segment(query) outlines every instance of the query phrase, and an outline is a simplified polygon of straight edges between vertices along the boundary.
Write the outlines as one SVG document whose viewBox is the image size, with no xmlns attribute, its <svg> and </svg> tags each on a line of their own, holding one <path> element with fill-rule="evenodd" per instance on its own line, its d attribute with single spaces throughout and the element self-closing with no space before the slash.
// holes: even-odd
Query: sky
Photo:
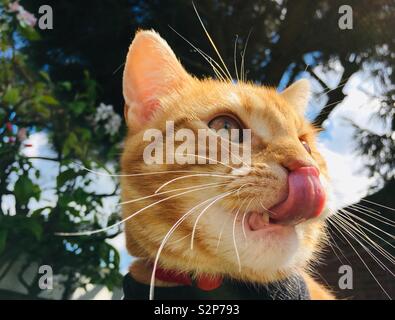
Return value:
<svg viewBox="0 0 395 320">
<path fill-rule="evenodd" d="M 367 128 L 378 133 L 383 133 L 386 129 L 382 122 L 372 120 L 372 116 L 379 105 L 378 101 L 373 99 L 366 93 L 374 90 L 372 83 L 362 71 L 353 76 L 343 90 L 348 95 L 344 100 L 330 115 L 324 125 L 324 130 L 319 137 L 319 148 L 327 162 L 334 192 L 336 196 L 336 207 L 340 208 L 348 204 L 354 203 L 367 194 L 369 188 L 375 185 L 376 181 L 368 176 L 363 165 L 363 160 L 356 152 L 357 144 L 354 138 L 354 130 L 348 119 L 362 127 Z M 38 203 L 34 200 L 29 204 L 31 208 L 42 206 L 44 201 L 46 205 L 55 204 L 56 198 L 50 189 L 54 187 L 56 174 L 58 168 L 56 163 L 43 160 L 33 160 L 34 166 L 40 169 L 42 175 L 37 182 L 47 190 L 43 194 L 43 200 Z M 41 156 L 49 157 L 54 156 L 45 133 L 38 132 L 31 135 L 27 142 L 33 146 L 21 151 L 28 157 Z M 312 119 L 326 103 L 325 97 L 321 94 L 322 90 L 316 81 L 310 78 L 313 94 L 307 112 L 307 117 Z M 121 257 L 121 272 L 126 273 L 132 258 L 128 254 L 125 249 L 124 235 L 122 234 L 115 238 L 107 241 L 119 250 Z M 114 183 L 111 178 L 100 176 L 95 176 L 95 182 L 92 187 L 98 193 L 111 193 L 114 187 Z M 342 72 L 341 67 L 334 66 L 334 70 L 332 74 L 322 71 L 319 66 L 313 70 L 333 88 L 338 84 L 338 75 Z M 117 209 L 117 197 L 107 200 L 101 211 L 103 217 Z M 14 201 L 13 196 L 6 196 L 6 201 L 2 201 L 2 206 L 10 208 L 13 213 Z"/>
</svg>

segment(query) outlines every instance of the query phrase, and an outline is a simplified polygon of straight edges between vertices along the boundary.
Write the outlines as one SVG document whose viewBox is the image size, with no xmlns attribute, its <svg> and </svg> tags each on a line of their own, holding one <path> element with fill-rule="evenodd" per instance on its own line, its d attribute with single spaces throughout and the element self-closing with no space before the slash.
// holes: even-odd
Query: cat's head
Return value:
<svg viewBox="0 0 395 320">
<path fill-rule="evenodd" d="M 314 256 L 324 238 L 324 219 L 329 214 L 326 164 L 315 146 L 315 130 L 305 119 L 303 114 L 309 99 L 309 83 L 305 80 L 298 81 L 281 93 L 272 88 L 247 83 L 207 79 L 199 80 L 188 74 L 165 41 L 154 31 L 140 31 L 136 35 L 129 49 L 124 70 L 123 90 L 125 102 L 125 117 L 128 127 L 122 159 L 122 194 L 124 218 L 133 215 L 126 223 L 125 229 L 128 249 L 131 254 L 153 260 L 164 238 L 171 233 L 160 255 L 159 263 L 164 268 L 199 273 L 219 274 L 254 281 L 271 281 L 305 267 Z M 236 145 L 238 150 L 250 150 L 251 156 L 247 163 L 231 156 L 229 162 L 210 161 L 219 151 L 209 152 L 213 145 L 219 147 L 224 138 L 217 134 L 214 145 L 208 139 L 198 139 L 198 129 L 210 132 L 214 129 L 250 129 L 251 139 L 231 139 L 230 145 Z M 184 135 L 174 142 L 174 148 L 167 148 L 177 136 L 179 129 L 186 129 L 195 134 L 195 140 L 187 140 Z M 163 164 L 147 161 L 147 146 L 150 154 L 163 150 Z M 166 120 L 173 122 L 175 138 L 166 133 Z M 147 142 L 147 132 L 154 132 L 158 138 Z M 184 153 L 190 161 L 175 157 L 178 152 Z"/>
</svg>

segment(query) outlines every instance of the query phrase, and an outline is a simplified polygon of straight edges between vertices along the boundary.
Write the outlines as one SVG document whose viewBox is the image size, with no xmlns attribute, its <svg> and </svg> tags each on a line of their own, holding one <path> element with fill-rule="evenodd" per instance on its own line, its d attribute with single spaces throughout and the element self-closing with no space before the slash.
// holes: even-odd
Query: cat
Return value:
<svg viewBox="0 0 395 320">
<path fill-rule="evenodd" d="M 199 79 L 187 73 L 167 43 L 154 30 L 141 30 L 136 33 L 128 51 L 123 75 L 124 115 L 128 130 L 121 159 L 121 195 L 123 203 L 123 218 L 128 218 L 125 224 L 126 244 L 129 253 L 137 258 L 130 267 L 130 276 L 140 283 L 148 284 L 154 279 L 156 287 L 169 287 L 179 285 L 179 277 L 152 277 L 154 266 L 163 272 L 169 271 L 179 275 L 191 274 L 193 279 L 200 279 L 200 286 L 219 286 L 223 277 L 249 283 L 268 284 L 298 274 L 302 275 L 312 299 L 334 299 L 334 294 L 314 279 L 314 263 L 327 239 L 325 221 L 330 214 L 331 193 L 327 167 L 316 146 L 316 129 L 303 117 L 310 95 L 309 81 L 300 79 L 280 93 L 273 88 L 242 81 L 238 82 L 224 79 Z M 220 163 L 148 164 L 144 162 L 143 152 L 149 143 L 144 137 L 144 132 L 153 128 L 165 134 L 165 123 L 173 120 L 175 128 L 187 128 L 195 132 L 199 129 L 251 129 L 251 162 L 236 165 Z M 241 149 L 245 147 L 241 141 L 231 141 L 239 144 Z"/>
</svg>

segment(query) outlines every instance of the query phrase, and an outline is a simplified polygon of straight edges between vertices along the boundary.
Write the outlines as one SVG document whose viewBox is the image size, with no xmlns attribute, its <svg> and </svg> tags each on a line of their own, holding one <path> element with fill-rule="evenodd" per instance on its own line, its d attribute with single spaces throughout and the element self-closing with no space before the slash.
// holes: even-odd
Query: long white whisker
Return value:
<svg viewBox="0 0 395 320">
<path fill-rule="evenodd" d="M 216 159 L 211 158 L 206 156 L 193 154 L 187 153 L 175 153 L 175 155 L 192 156 L 208 160 L 222 165 L 232 170 L 235 169 L 234 167 L 230 166 L 223 162 Z M 210 129 L 209 133 L 211 131 Z M 227 151 L 229 151 L 228 149 Z"/>
<path fill-rule="evenodd" d="M 348 225 L 338 216 L 337 217 L 337 221 L 339 226 L 342 226 L 343 230 L 355 241 L 360 245 L 379 266 L 383 269 L 385 268 L 385 266 L 365 245 L 361 242 L 359 240 L 357 237 L 357 234 L 352 233 L 351 231 L 354 230 L 355 232 L 355 229 L 353 229 Z"/>
<path fill-rule="evenodd" d="M 358 257 L 364 265 L 370 274 L 386 295 L 389 299 L 391 299 L 390 295 L 387 292 L 383 287 L 381 284 L 374 275 L 366 263 L 355 248 L 347 238 L 336 225 L 335 220 L 328 219 L 328 220 L 338 231 L 351 247 L 354 251 Z M 331 217 L 336 217 L 336 215 L 335 215 Z"/>
<path fill-rule="evenodd" d="M 225 226 L 227 223 L 229 219 L 227 219 L 227 221 L 226 219 L 222 225 L 218 238 L 216 248 L 216 252 L 218 251 L 220 243 L 222 236 Z"/>
<path fill-rule="evenodd" d="M 245 219 L 252 201 L 253 201 L 253 197 L 249 202 L 244 212 L 242 219 L 242 228 L 243 234 L 245 239 L 247 239 L 247 237 L 245 227 Z M 244 202 L 244 200 L 242 204 L 243 206 Z"/>
<path fill-rule="evenodd" d="M 208 187 L 203 187 L 190 190 L 174 195 L 165 198 L 157 201 L 139 210 L 122 220 L 104 228 L 88 231 L 74 232 L 68 233 L 70 232 L 56 232 L 55 235 L 62 236 L 86 236 L 102 232 L 107 231 L 116 227 L 127 221 L 143 211 L 155 205 L 173 198 L 178 197 L 182 195 L 201 190 L 208 189 L 212 187 L 218 187 L 216 186 L 210 186 Z"/>
<path fill-rule="evenodd" d="M 376 248 L 380 248 L 381 250 L 380 251 L 384 252 L 386 256 L 388 256 L 392 263 L 395 263 L 394 257 L 389 253 L 382 247 L 377 243 L 370 238 L 362 229 L 363 229 L 374 235 L 374 236 L 378 238 L 388 245 L 393 248 L 395 248 L 395 246 L 380 236 L 371 231 L 369 228 L 367 228 L 361 224 L 360 224 L 345 214 L 343 214 L 339 213 L 340 216 L 348 221 L 350 226 L 351 227 L 359 233 L 363 235 L 366 239 L 368 239 L 371 244 Z"/>
<path fill-rule="evenodd" d="M 174 231 L 191 213 L 194 210 L 200 206 L 214 199 L 224 195 L 223 192 L 222 194 L 218 196 L 218 195 L 202 202 L 192 208 L 181 217 L 172 227 L 167 233 L 161 243 L 156 255 L 153 266 L 153 270 L 151 275 L 150 288 L 149 299 L 152 300 L 154 299 L 155 276 L 160 255 L 167 241 Z M 231 192 L 225 193 L 226 194 L 230 194 L 234 191 L 229 191 Z"/>
<path fill-rule="evenodd" d="M 168 185 L 176 181 L 177 181 L 188 178 L 195 177 L 216 177 L 228 179 L 234 179 L 233 175 L 232 177 L 230 177 L 225 175 L 207 174 L 194 174 L 192 175 L 188 175 L 175 178 L 172 179 L 166 182 L 159 187 L 158 187 L 154 193 L 157 193 L 162 189 Z"/>
<path fill-rule="evenodd" d="M 368 203 L 373 204 L 380 207 L 393 211 L 395 211 L 395 209 L 384 205 L 382 205 L 372 201 L 364 199 L 360 199 L 360 200 Z"/>
<path fill-rule="evenodd" d="M 191 42 L 173 28 L 169 26 L 173 31 L 185 41 L 195 50 L 209 63 L 218 78 L 224 82 L 226 82 L 226 78 L 227 76 L 226 74 L 216 60 L 214 59 L 202 50 L 197 47 Z"/>
<path fill-rule="evenodd" d="M 240 207 L 239 209 L 236 213 L 233 222 L 232 231 L 233 243 L 236 255 L 236 257 L 238 264 L 239 268 L 239 272 L 241 272 L 241 263 L 240 256 L 238 250 L 235 233 L 237 218 L 240 211 Z M 243 232 L 245 232 L 244 228 L 244 224 L 243 227 Z M 250 204 L 253 199 L 251 199 L 249 203 Z M 245 236 L 246 238 L 246 233 Z"/>
<path fill-rule="evenodd" d="M 247 37 L 244 48 L 241 54 L 242 59 L 241 62 L 240 70 L 241 76 L 241 81 L 244 82 L 247 80 L 245 69 L 245 55 L 249 40 L 252 30 L 251 28 L 250 30 Z"/>
<path fill-rule="evenodd" d="M 214 43 L 205 26 L 200 16 L 194 3 L 192 2 L 193 7 L 197 16 L 204 31 L 212 46 L 220 60 L 224 67 L 228 77 L 230 81 L 232 81 L 232 77 L 222 57 Z"/>
<path fill-rule="evenodd" d="M 205 173 L 197 170 L 194 171 L 190 170 L 171 170 L 152 172 L 141 173 L 129 174 L 110 174 L 93 170 L 86 167 L 75 162 L 73 162 L 74 164 L 78 166 L 82 169 L 100 176 L 111 177 L 123 177 L 142 176 L 146 176 L 159 174 L 176 173 Z M 212 171 L 214 172 L 206 172 L 209 173 L 222 173 L 220 172 L 216 172 Z"/>
<path fill-rule="evenodd" d="M 356 236 L 360 237 L 362 241 L 364 241 L 369 244 L 379 253 L 385 258 L 393 264 L 395 263 L 395 261 L 394 257 L 390 254 L 382 247 L 371 239 L 367 234 L 352 224 L 356 222 L 354 221 L 348 217 L 341 214 L 339 214 L 338 217 L 339 221 L 341 221 L 346 225 L 347 225 L 349 229 L 354 231 L 357 233 L 353 234 L 355 240 L 363 246 L 363 247 L 369 254 L 370 250 L 368 249 L 357 240 Z M 392 274 L 392 272 L 377 258 L 376 263 L 377 261 L 379 265 L 383 265 L 383 269 L 384 268 Z M 377 256 L 375 256 L 372 252 L 372 258 Z M 343 218 L 344 219 L 340 219 L 339 216 Z"/>
<path fill-rule="evenodd" d="M 368 222 L 360 217 L 348 211 L 346 211 L 348 215 L 349 215 L 363 223 L 377 230 L 393 239 L 395 239 L 395 236 L 381 229 L 369 222 Z"/>
<path fill-rule="evenodd" d="M 350 205 L 351 208 L 356 211 L 364 215 L 382 223 L 390 226 L 395 227 L 395 222 L 392 220 L 382 216 L 374 212 L 359 206 L 354 205 Z"/>
<path fill-rule="evenodd" d="M 128 200 L 123 202 L 121 202 L 116 206 L 127 204 L 136 202 L 154 197 L 161 195 L 178 191 L 193 189 L 197 187 L 210 186 L 215 186 L 213 185 L 220 186 L 227 184 L 222 182 L 221 183 L 216 182 L 214 183 L 204 184 L 191 186 L 187 187 L 173 189 L 157 193 L 155 193 L 145 196 L 135 199 Z"/>
<path fill-rule="evenodd" d="M 238 36 L 236 35 L 234 46 L 234 67 L 237 81 L 239 82 L 240 79 L 239 78 L 237 64 L 237 56 L 236 58 L 237 54 L 236 55 L 237 51 L 237 46 Z"/>
<path fill-rule="evenodd" d="M 196 220 L 193 227 L 191 239 L 191 243 L 190 247 L 192 251 L 193 249 L 194 238 L 196 231 L 196 229 L 198 222 L 204 213 L 213 205 L 218 201 L 225 197 L 225 196 L 214 200 L 214 201 L 210 203 L 201 211 Z M 236 192 L 237 192 L 237 190 L 229 194 L 226 194 L 226 196 L 228 196 Z"/>
</svg>

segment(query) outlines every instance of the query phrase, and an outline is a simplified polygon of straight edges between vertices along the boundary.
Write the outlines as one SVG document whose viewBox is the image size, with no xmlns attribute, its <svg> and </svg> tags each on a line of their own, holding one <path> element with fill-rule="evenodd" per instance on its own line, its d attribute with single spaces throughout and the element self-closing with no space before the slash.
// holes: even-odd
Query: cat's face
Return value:
<svg viewBox="0 0 395 320">
<path fill-rule="evenodd" d="M 315 146 L 315 130 L 302 116 L 309 94 L 308 82 L 301 80 L 281 93 L 269 88 L 243 83 L 235 84 L 212 80 L 198 80 L 187 74 L 165 42 L 156 33 L 144 31 L 137 34 L 129 50 L 124 73 L 125 116 L 129 129 L 122 158 L 122 198 L 124 202 L 145 197 L 141 200 L 125 203 L 123 207 L 123 218 L 139 212 L 126 222 L 127 247 L 132 255 L 154 259 L 163 240 L 171 229 L 171 236 L 164 247 L 159 260 L 161 267 L 191 272 L 229 275 L 235 278 L 257 281 L 271 281 L 306 266 L 324 239 L 324 220 L 330 211 L 326 209 L 328 201 L 327 173 L 325 163 Z M 190 129 L 197 134 L 199 129 L 251 129 L 250 149 L 252 160 L 247 163 L 200 163 L 166 163 L 166 152 L 178 152 L 164 149 L 164 164 L 147 164 L 143 155 L 150 141 L 144 141 L 144 135 L 148 129 L 158 129 L 166 139 L 166 121 L 173 121 L 175 129 Z M 202 154 L 209 155 L 210 144 L 200 145 L 197 139 L 191 143 L 196 151 L 204 149 Z M 245 141 L 233 141 L 242 149 L 247 148 Z M 182 142 L 175 142 L 176 148 Z M 217 139 L 217 147 L 222 139 Z M 157 194 L 152 196 L 162 186 Z"/>
</svg>

